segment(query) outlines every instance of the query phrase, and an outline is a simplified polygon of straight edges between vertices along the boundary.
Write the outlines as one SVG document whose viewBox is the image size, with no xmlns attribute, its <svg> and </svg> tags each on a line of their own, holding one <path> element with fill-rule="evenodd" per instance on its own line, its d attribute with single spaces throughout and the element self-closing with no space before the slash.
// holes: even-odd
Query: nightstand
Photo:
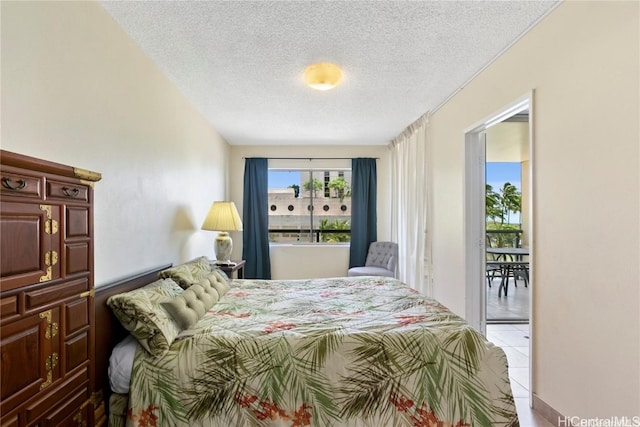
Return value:
<svg viewBox="0 0 640 427">
<path fill-rule="evenodd" d="M 244 279 L 244 268 L 246 261 L 244 260 L 239 260 L 237 261 L 232 261 L 236 265 L 217 264 L 218 268 L 225 272 L 230 279 L 233 279 L 234 271 L 236 274 L 238 279 Z"/>
</svg>

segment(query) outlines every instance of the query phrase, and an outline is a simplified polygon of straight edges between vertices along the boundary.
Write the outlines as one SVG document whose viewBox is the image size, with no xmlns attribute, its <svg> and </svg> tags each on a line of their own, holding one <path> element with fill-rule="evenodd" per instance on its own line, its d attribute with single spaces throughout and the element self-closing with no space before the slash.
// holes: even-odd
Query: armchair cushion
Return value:
<svg viewBox="0 0 640 427">
<path fill-rule="evenodd" d="M 370 275 L 394 277 L 398 258 L 398 247 L 397 243 L 391 242 L 372 242 L 369 247 L 364 267 L 354 267 L 349 269 L 348 276 L 355 276 Z"/>
<path fill-rule="evenodd" d="M 394 271 L 389 270 L 385 268 L 378 267 L 372 266 L 365 266 L 363 267 L 354 267 L 349 270 L 348 274 L 350 277 L 361 276 L 381 276 L 394 277 Z"/>
</svg>

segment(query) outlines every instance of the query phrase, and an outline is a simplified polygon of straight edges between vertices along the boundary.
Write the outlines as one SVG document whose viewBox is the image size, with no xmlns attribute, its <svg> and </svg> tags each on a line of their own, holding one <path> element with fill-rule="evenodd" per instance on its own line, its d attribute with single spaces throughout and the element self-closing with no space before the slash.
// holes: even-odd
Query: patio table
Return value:
<svg viewBox="0 0 640 427">
<path fill-rule="evenodd" d="M 516 273 L 521 273 L 522 276 L 525 282 L 525 287 L 528 287 L 529 275 L 529 261 L 523 261 L 523 257 L 529 256 L 529 248 L 487 248 L 486 252 L 497 256 L 497 259 L 492 261 L 487 261 L 487 265 L 496 265 L 500 268 L 501 274 L 501 279 L 498 296 L 501 297 L 503 290 L 506 297 L 508 293 L 508 285 L 509 277 L 513 276 L 516 287 Z"/>
<path fill-rule="evenodd" d="M 521 261 L 523 256 L 529 256 L 529 248 L 525 248 L 499 247 L 497 248 L 487 248 L 487 253 L 494 254 L 498 256 L 499 260 L 501 258 L 506 260 L 508 258 L 517 261 Z"/>
</svg>

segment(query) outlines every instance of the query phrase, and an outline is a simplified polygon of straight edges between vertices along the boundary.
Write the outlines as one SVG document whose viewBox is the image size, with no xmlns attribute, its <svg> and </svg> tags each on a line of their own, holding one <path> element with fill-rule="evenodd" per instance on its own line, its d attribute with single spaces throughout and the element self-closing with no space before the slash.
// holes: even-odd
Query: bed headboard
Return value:
<svg viewBox="0 0 640 427">
<path fill-rule="evenodd" d="M 107 299 L 111 296 L 117 294 L 138 288 L 157 280 L 159 271 L 169 268 L 172 264 L 167 264 L 119 280 L 96 288 L 95 293 L 95 392 L 102 392 L 104 397 L 108 398 L 109 392 L 108 369 L 111 352 L 115 345 L 127 336 L 128 332 L 122 327 L 120 323 L 106 303 Z"/>
</svg>

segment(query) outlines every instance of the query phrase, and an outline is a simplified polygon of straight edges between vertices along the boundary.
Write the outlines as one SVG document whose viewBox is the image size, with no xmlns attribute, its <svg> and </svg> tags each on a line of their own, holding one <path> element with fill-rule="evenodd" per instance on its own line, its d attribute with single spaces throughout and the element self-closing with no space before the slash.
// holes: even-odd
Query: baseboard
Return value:
<svg viewBox="0 0 640 427">
<path fill-rule="evenodd" d="M 533 395 L 532 404 L 534 410 L 553 425 L 561 427 L 571 427 L 572 424 L 569 418 L 561 414 L 541 399 L 534 393 Z"/>
</svg>

